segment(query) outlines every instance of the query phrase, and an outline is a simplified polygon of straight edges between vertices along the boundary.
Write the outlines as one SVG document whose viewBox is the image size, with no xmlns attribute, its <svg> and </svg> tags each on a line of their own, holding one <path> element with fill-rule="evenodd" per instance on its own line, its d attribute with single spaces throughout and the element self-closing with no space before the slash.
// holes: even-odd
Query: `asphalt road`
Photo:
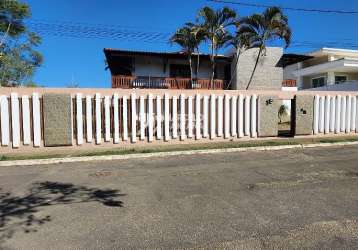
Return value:
<svg viewBox="0 0 358 250">
<path fill-rule="evenodd" d="M 129 160 L 40 166 L 0 167 L 0 248 L 5 249 L 193 249 L 358 249 L 358 146 L 351 147 L 284 150 L 280 151 L 181 156 L 140 160 Z"/>
</svg>

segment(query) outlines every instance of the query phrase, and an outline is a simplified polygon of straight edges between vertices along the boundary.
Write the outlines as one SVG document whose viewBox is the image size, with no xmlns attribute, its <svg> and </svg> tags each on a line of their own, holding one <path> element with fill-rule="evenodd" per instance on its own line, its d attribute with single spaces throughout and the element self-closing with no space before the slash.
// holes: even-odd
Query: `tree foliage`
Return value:
<svg viewBox="0 0 358 250">
<path fill-rule="evenodd" d="M 1 0 L 0 9 L 0 83 L 2 86 L 25 85 L 32 83 L 31 79 L 37 67 L 39 67 L 42 63 L 43 59 L 41 55 L 35 48 L 39 46 L 41 42 L 41 38 L 36 34 L 28 30 L 24 22 L 26 18 L 30 17 L 30 10 L 28 5 L 17 1 Z"/>
</svg>

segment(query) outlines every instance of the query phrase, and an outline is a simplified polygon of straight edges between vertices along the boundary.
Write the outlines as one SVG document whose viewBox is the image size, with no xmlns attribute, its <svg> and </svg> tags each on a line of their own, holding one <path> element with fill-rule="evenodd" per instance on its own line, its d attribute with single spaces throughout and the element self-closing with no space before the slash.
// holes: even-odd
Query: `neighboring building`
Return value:
<svg viewBox="0 0 358 250">
<path fill-rule="evenodd" d="M 358 84 L 358 73 L 358 50 L 352 50 L 329 48 L 323 48 L 319 50 L 300 57 L 285 65 L 283 77 L 284 77 L 284 81 L 296 81 L 298 89 L 303 89 L 318 88 L 327 90 L 332 89 L 336 90 L 341 89 L 346 89 L 342 86 L 350 86 L 351 89 L 356 84 Z M 339 86 L 340 87 L 332 87 L 336 84 L 340 84 L 352 81 L 352 84 Z"/>
<path fill-rule="evenodd" d="M 104 49 L 104 51 L 112 79 L 112 88 L 152 88 L 197 89 L 246 89 L 246 87 L 252 72 L 258 50 L 254 49 L 247 50 L 240 56 L 233 79 L 230 81 L 234 65 L 236 65 L 236 60 L 234 60 L 234 52 L 232 51 L 226 55 L 218 55 L 216 58 L 216 65 L 214 86 L 210 86 L 211 67 L 209 54 L 200 54 L 200 62 L 199 77 L 192 86 L 190 79 L 190 70 L 187 55 L 181 52 L 171 53 L 133 51 L 110 49 Z M 268 47 L 265 54 L 261 57 L 251 85 L 249 89 L 263 90 L 278 90 L 282 88 L 283 71 L 282 66 L 278 65 L 283 53 L 282 48 L 274 48 Z M 193 56 L 194 73 L 196 64 L 196 56 Z"/>
</svg>

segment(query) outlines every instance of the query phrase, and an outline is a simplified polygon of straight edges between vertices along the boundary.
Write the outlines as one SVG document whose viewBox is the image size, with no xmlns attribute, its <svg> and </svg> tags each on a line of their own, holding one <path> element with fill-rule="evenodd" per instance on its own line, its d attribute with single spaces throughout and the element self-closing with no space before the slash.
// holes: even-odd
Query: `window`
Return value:
<svg viewBox="0 0 358 250">
<path fill-rule="evenodd" d="M 171 64 L 170 67 L 170 77 L 175 77 L 190 78 L 190 69 L 189 65 L 185 65 Z"/>
<path fill-rule="evenodd" d="M 335 83 L 337 84 L 347 81 L 347 76 L 340 75 L 336 75 L 335 78 Z"/>
<path fill-rule="evenodd" d="M 318 77 L 316 78 L 312 78 L 312 87 L 314 88 L 321 87 L 325 85 L 325 77 Z"/>
</svg>

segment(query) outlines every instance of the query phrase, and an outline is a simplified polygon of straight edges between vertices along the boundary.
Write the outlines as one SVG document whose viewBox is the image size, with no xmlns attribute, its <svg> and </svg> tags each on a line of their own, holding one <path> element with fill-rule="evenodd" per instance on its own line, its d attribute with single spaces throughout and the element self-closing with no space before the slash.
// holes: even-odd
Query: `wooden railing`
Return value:
<svg viewBox="0 0 358 250">
<path fill-rule="evenodd" d="M 296 80 L 292 79 L 285 79 L 287 80 L 283 80 L 282 85 L 282 87 L 296 87 L 297 85 L 297 84 Z"/>
<path fill-rule="evenodd" d="M 224 80 L 215 79 L 212 87 L 209 79 L 200 79 L 194 80 L 193 84 L 189 78 L 174 78 L 152 77 L 144 77 L 140 76 L 136 77 L 130 76 L 112 76 L 112 88 L 122 88 L 126 89 L 131 88 L 147 88 L 170 89 L 224 89 Z"/>
</svg>

